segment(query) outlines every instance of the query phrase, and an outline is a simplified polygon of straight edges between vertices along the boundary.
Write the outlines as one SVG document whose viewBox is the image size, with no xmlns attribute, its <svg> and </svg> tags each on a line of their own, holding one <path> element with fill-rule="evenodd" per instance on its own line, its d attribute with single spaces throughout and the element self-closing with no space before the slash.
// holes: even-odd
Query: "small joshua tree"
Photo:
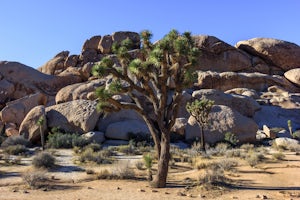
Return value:
<svg viewBox="0 0 300 200">
<path fill-rule="evenodd" d="M 287 122 L 290 134 L 293 139 L 294 137 L 292 129 L 292 124 L 291 120 L 288 120 Z"/>
<path fill-rule="evenodd" d="M 38 119 L 37 123 L 39 127 L 41 140 L 42 150 L 46 149 L 45 148 L 45 143 L 44 145 L 45 142 L 44 137 L 44 133 L 42 129 L 43 125 L 45 121 L 44 117 L 42 116 Z"/>
<path fill-rule="evenodd" d="M 149 153 L 143 156 L 145 166 L 146 166 L 148 173 L 148 178 L 147 176 L 148 181 L 152 181 L 153 180 L 152 175 L 152 168 L 151 170 L 153 163 L 153 159 L 152 157 Z"/>
<path fill-rule="evenodd" d="M 201 100 L 196 99 L 196 100 L 191 103 L 188 102 L 186 108 L 189 113 L 195 118 L 198 123 L 198 124 L 200 127 L 201 133 L 200 131 L 200 136 L 201 150 L 205 151 L 205 146 L 204 129 L 208 122 L 208 117 L 213 105 L 214 105 L 214 101 L 209 100 L 204 98 L 201 98 Z"/>
</svg>

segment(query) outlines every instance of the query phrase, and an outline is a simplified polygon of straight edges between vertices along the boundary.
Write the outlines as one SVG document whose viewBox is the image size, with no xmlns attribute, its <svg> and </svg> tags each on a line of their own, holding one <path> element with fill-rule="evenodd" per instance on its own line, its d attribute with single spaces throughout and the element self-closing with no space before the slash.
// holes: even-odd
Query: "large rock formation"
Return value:
<svg viewBox="0 0 300 200">
<path fill-rule="evenodd" d="M 209 119 L 210 125 L 206 127 L 204 131 L 205 139 L 206 143 L 210 143 L 210 144 L 222 141 L 224 140 L 225 133 L 230 132 L 236 135 L 238 139 L 241 143 L 254 142 L 256 138 L 256 134 L 258 127 L 255 122 L 251 119 L 246 117 L 226 106 L 220 105 L 214 105 L 211 112 L 209 115 Z M 185 139 L 193 139 L 197 137 L 200 138 L 200 128 L 195 118 L 191 116 L 188 121 L 188 125 L 186 126 L 185 135 Z"/>
<path fill-rule="evenodd" d="M 0 114 L 2 121 L 8 123 L 8 122 L 12 122 L 20 126 L 20 125 L 27 114 L 30 110 L 36 106 L 41 105 L 46 105 L 47 99 L 46 95 L 39 93 L 35 93 L 37 94 L 30 95 L 14 101 L 9 102 L 1 111 Z"/>
<path fill-rule="evenodd" d="M 275 39 L 267 38 L 254 38 L 249 40 L 243 41 L 241 41 L 236 44 L 237 48 L 249 53 L 250 54 L 255 55 L 262 58 L 267 62 L 276 66 L 279 67 L 285 71 L 287 71 L 291 69 L 300 67 L 300 47 L 296 44 L 285 41 Z"/>
<path fill-rule="evenodd" d="M 256 111 L 260 109 L 260 107 L 258 103 L 253 99 L 249 97 L 240 95 L 232 94 L 225 94 L 224 92 L 212 89 L 201 89 L 203 90 L 198 90 L 193 92 L 192 96 L 197 99 L 199 99 L 203 97 L 207 99 L 213 100 L 216 105 L 225 105 L 229 107 L 234 109 L 243 115 L 249 117 L 253 117 Z"/>
<path fill-rule="evenodd" d="M 19 134 L 22 135 L 27 139 L 33 143 L 39 143 L 41 138 L 40 136 L 41 132 L 40 132 L 41 130 L 43 134 L 46 134 L 47 126 L 47 121 L 46 116 L 45 107 L 41 105 L 42 106 L 37 106 L 32 109 L 26 116 L 21 125 L 20 124 Z M 41 118 L 45 119 L 44 120 L 40 128 L 40 125 L 38 124 L 38 120 Z"/>
<path fill-rule="evenodd" d="M 248 54 L 226 43 L 215 37 L 211 36 L 203 35 L 194 36 L 196 46 L 201 50 L 201 52 L 198 58 L 199 62 L 198 70 L 210 70 L 220 72 L 228 71 L 232 71 L 237 72 L 237 71 L 246 70 L 252 67 L 251 58 Z"/>
<path fill-rule="evenodd" d="M 76 100 L 52 106 L 46 108 L 47 122 L 49 128 L 58 127 L 63 130 L 70 133 L 80 133 L 80 134 L 94 130 L 97 122 L 100 115 L 96 108 L 96 102 L 87 100 Z"/>
<path fill-rule="evenodd" d="M 92 100 L 94 99 L 89 99 L 89 97 L 92 97 L 94 93 L 96 88 L 101 86 L 104 85 L 106 80 L 104 79 L 100 80 L 93 80 L 88 82 L 80 83 L 69 85 L 61 89 L 56 95 L 56 96 L 55 100 L 57 104 L 74 100 L 81 99 Z"/>
<path fill-rule="evenodd" d="M 70 75 L 66 76 L 58 76 L 48 75 L 40 72 L 32 68 L 17 62 L 12 62 L 2 61 L 0 64 L 0 80 L 5 82 L 13 85 L 13 92 L 10 95 L 8 99 L 13 100 L 21 98 L 25 96 L 39 92 L 43 93 L 47 95 L 55 95 L 59 89 L 66 86 L 75 83 L 79 80 L 74 79 L 74 76 Z M 12 86 L 10 85 L 9 88 L 12 88 Z"/>
<path fill-rule="evenodd" d="M 239 42 L 236 48 L 213 36 L 198 35 L 194 37 L 196 46 L 200 48 L 199 63 L 195 70 L 199 74 L 198 79 L 193 88 L 185 89 L 179 108 L 179 114 L 172 131 L 184 135 L 188 140 L 199 135 L 199 128 L 194 120 L 185 109 L 186 103 L 195 98 L 205 97 L 215 101 L 215 105 L 210 116 L 213 123 L 206 131 L 207 142 L 212 143 L 223 140 L 225 132 L 231 132 L 236 134 L 240 142 L 251 142 L 255 140 L 257 126 L 280 127 L 287 128 L 287 120 L 292 120 L 293 130 L 300 129 L 300 94 L 299 71 L 300 51 L 298 45 L 280 40 L 259 38 Z M 93 130 L 86 137 L 96 137 L 100 144 L 104 139 L 104 134 L 109 138 L 127 140 L 130 132 L 135 133 L 140 132 L 149 133 L 142 117 L 132 110 L 122 110 L 115 113 L 104 114 L 96 112 L 95 88 L 102 86 L 108 87 L 113 77 L 108 77 L 102 80 L 92 76 L 92 67 L 105 56 L 109 56 L 115 63 L 116 68 L 120 66 L 116 55 L 112 54 L 113 43 L 121 44 L 122 40 L 129 38 L 133 41 L 133 45 L 128 53 L 133 58 L 141 58 L 140 37 L 138 33 L 121 31 L 102 36 L 94 36 L 84 42 L 80 55 L 69 55 L 68 50 L 59 53 L 37 70 L 16 62 L 0 62 L 0 133 L 3 128 L 7 135 L 14 135 L 23 134 L 33 142 L 39 141 L 38 127 L 35 122 L 38 117 L 44 113 L 42 106 L 34 107 L 38 105 L 44 105 L 47 119 L 47 127 L 42 128 L 59 127 L 67 132 L 76 133 L 85 133 Z M 127 95 L 114 95 L 115 100 L 131 103 L 132 99 Z M 166 84 L 170 88 L 175 90 L 171 77 Z M 151 109 L 146 109 L 145 112 L 152 113 Z M 134 79 L 135 83 L 140 80 Z M 169 97 L 168 102 L 173 100 Z"/>
<path fill-rule="evenodd" d="M 259 91 L 263 91 L 267 90 L 267 88 L 271 86 L 276 85 L 280 86 L 291 92 L 299 92 L 300 88 L 295 86 L 282 76 L 274 75 L 273 76 L 265 74 L 259 73 L 246 73 L 224 72 L 220 73 L 209 71 L 204 72 L 200 71 L 198 74 L 198 81 L 197 86 L 202 89 L 216 89 L 224 91 L 229 90 L 235 88 L 248 88 L 253 89 Z"/>
</svg>

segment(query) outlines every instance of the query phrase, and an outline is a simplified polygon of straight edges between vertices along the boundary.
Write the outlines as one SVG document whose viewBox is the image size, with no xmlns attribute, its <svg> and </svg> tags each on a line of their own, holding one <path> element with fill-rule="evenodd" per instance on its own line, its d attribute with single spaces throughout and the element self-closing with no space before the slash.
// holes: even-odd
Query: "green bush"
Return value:
<svg viewBox="0 0 300 200">
<path fill-rule="evenodd" d="M 47 143 L 47 147 L 50 148 L 72 148 L 76 146 L 81 147 L 82 147 L 86 146 L 89 142 L 88 140 L 84 138 L 77 134 L 63 133 L 57 132 L 55 133 L 49 134 Z"/>
<path fill-rule="evenodd" d="M 237 145 L 239 141 L 237 137 L 234 133 L 228 132 L 226 132 L 224 138 L 224 140 L 233 146 L 236 146 Z"/>
<path fill-rule="evenodd" d="M 96 152 L 91 148 L 86 148 L 83 152 L 79 154 L 79 161 L 83 163 L 88 162 L 94 162 L 98 164 L 111 164 L 112 162 L 111 158 L 108 157 L 108 154 L 110 157 L 110 152 L 107 150 Z"/>
<path fill-rule="evenodd" d="M 5 147 L 3 150 L 5 153 L 12 155 L 18 155 L 26 152 L 27 150 L 27 148 L 23 145 L 17 144 L 19 145 L 14 145 Z"/>
<path fill-rule="evenodd" d="M 46 152 L 41 152 L 33 158 L 32 163 L 34 167 L 39 168 L 52 168 L 55 164 L 55 159 L 50 153 Z"/>
<path fill-rule="evenodd" d="M 14 145 L 24 145 L 26 147 L 30 147 L 31 143 L 26 139 L 22 136 L 11 136 L 7 138 L 2 142 L 1 146 L 4 147 L 6 147 Z"/>
</svg>

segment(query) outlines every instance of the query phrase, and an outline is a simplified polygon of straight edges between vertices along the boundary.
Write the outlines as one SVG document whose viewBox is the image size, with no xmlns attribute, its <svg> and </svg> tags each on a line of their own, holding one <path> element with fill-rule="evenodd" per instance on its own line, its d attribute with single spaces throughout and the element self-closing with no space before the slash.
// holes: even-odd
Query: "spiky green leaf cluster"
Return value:
<svg viewBox="0 0 300 200">
<path fill-rule="evenodd" d="M 98 89 L 97 87 L 95 94 L 96 92 L 96 95 L 99 99 L 101 101 L 106 101 L 113 96 L 112 93 L 105 89 L 105 87 L 99 87 Z"/>
<path fill-rule="evenodd" d="M 204 98 L 199 99 L 201 100 L 196 99 L 196 100 L 190 103 L 190 102 L 187 103 L 186 108 L 189 113 L 194 117 L 195 117 L 198 122 L 202 125 L 205 125 L 208 121 L 208 117 L 214 104 L 214 101 Z"/>
<path fill-rule="evenodd" d="M 108 71 L 114 64 L 114 63 L 111 58 L 107 57 L 104 57 L 100 62 L 93 66 L 92 71 L 92 73 L 94 76 L 103 77 L 109 74 L 109 71 Z"/>
</svg>

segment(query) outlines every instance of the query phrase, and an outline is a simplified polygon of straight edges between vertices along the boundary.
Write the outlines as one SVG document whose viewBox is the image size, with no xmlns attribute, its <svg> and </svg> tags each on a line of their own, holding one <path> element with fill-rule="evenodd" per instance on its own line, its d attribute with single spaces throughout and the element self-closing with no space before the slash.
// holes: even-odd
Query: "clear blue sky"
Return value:
<svg viewBox="0 0 300 200">
<path fill-rule="evenodd" d="M 79 54 L 85 40 L 95 35 L 104 35 L 121 30 L 127 30 L 139 32 L 145 29 L 151 30 L 154 35 L 154 40 L 161 38 L 172 28 L 182 31 L 190 31 L 194 34 L 205 34 L 215 36 L 228 43 L 233 45 L 238 41 L 258 37 L 270 37 L 289 41 L 300 45 L 300 0 L 294 0 L 170 0 L 97 0 L 0 0 L 0 60 L 17 61 L 35 68 L 43 64 L 60 51 L 68 50 L 73 54 Z"/>
</svg>

